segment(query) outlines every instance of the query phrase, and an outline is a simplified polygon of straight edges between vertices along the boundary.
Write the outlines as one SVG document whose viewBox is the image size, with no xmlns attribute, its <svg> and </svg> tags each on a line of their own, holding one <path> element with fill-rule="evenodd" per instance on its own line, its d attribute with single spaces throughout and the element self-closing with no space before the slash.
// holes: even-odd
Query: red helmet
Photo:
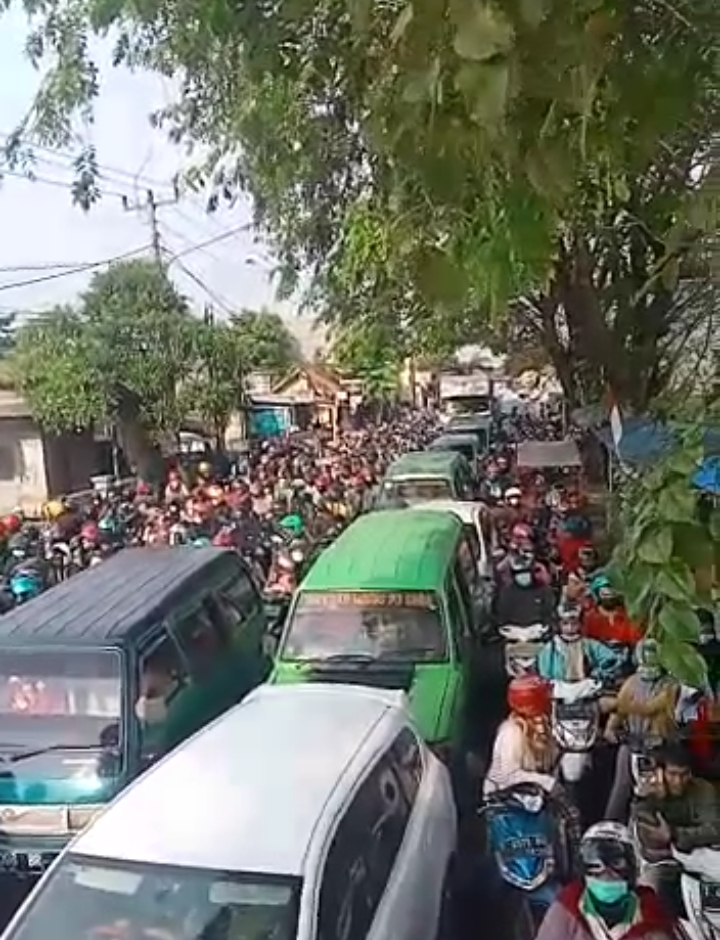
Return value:
<svg viewBox="0 0 720 940">
<path fill-rule="evenodd" d="M 549 713 L 551 701 L 550 685 L 538 676 L 530 675 L 514 678 L 510 681 L 507 691 L 507 701 L 509 709 L 513 712 L 527 718 L 534 718 L 541 717 Z"/>
<path fill-rule="evenodd" d="M 85 541 L 93 543 L 99 541 L 100 534 L 98 525 L 94 522 L 88 522 L 82 525 L 80 534 L 82 539 Z"/>
<path fill-rule="evenodd" d="M 17 514 L 13 513 L 3 517 L 2 521 L 6 534 L 11 535 L 19 532 L 22 527 L 22 520 Z"/>
</svg>

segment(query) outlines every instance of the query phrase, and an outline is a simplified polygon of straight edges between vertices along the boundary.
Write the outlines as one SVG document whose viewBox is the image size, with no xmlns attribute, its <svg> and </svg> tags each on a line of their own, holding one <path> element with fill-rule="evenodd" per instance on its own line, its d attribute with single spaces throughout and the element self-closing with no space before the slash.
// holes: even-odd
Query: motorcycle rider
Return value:
<svg viewBox="0 0 720 940">
<path fill-rule="evenodd" d="M 672 858 L 671 849 L 672 844 L 681 852 L 689 853 L 696 849 L 720 845 L 720 797 L 712 783 L 693 776 L 689 754 L 681 744 L 672 744 L 664 747 L 657 759 L 658 772 L 653 788 L 636 803 L 633 813 L 643 857 L 652 863 Z M 644 879 L 656 889 L 667 902 L 670 909 L 681 913 L 678 892 L 678 868 L 666 865 L 656 865 L 649 868 Z"/>
<path fill-rule="evenodd" d="M 625 608 L 622 596 L 611 584 L 607 576 L 602 573 L 594 577 L 590 584 L 590 592 L 595 604 L 586 611 L 583 620 L 584 635 L 606 643 L 617 643 L 632 647 L 642 639 L 642 632 L 630 619 Z"/>
<path fill-rule="evenodd" d="M 496 595 L 495 615 L 498 625 L 511 625 L 526 627 L 536 624 L 548 625 L 553 622 L 555 610 L 555 596 L 552 588 L 540 578 L 536 569 L 533 556 L 526 553 L 511 554 L 508 559 L 509 582 L 500 585 Z"/>
<path fill-rule="evenodd" d="M 615 712 L 609 717 L 606 727 L 605 736 L 610 743 L 617 743 L 623 728 L 633 738 L 639 740 L 661 739 L 666 742 L 676 730 L 675 711 L 680 688 L 678 682 L 666 673 L 659 660 L 657 641 L 649 638 L 637 644 L 635 652 L 637 667 L 635 672 L 623 683 L 617 696 Z M 605 818 L 619 821 L 627 818 L 627 807 L 632 792 L 631 749 L 628 743 L 621 743 L 617 753 L 614 780 L 606 807 Z"/>
<path fill-rule="evenodd" d="M 623 664 L 623 657 L 614 650 L 595 640 L 583 637 L 581 629 L 581 607 L 564 600 L 557 609 L 557 628 L 555 636 L 544 645 L 538 657 L 537 669 L 540 676 L 551 681 L 573 682 L 588 678 L 596 678 L 604 683 L 618 674 Z"/>
<path fill-rule="evenodd" d="M 487 794 L 521 783 L 535 783 L 550 794 L 556 786 L 556 780 L 551 772 L 557 763 L 558 753 L 550 731 L 549 721 L 550 705 L 550 688 L 547 682 L 537 676 L 530 675 L 511 679 L 507 691 L 507 705 L 510 712 L 498 728 L 493 745 L 491 762 L 482 789 Z"/>
<path fill-rule="evenodd" d="M 586 831 L 580 842 L 581 878 L 567 885 L 549 908 L 534 940 L 642 940 L 672 940 L 676 935 L 673 923 L 652 888 L 637 885 L 638 871 L 635 849 L 627 826 L 612 822 L 598 822 Z"/>
</svg>

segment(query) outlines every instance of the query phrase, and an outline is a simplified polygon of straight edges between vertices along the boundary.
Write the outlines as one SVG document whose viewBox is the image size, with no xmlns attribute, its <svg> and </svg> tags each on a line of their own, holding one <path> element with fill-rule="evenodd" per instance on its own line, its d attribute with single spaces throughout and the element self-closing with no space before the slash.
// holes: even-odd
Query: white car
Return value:
<svg viewBox="0 0 720 940">
<path fill-rule="evenodd" d="M 235 708 L 193 737 L 131 785 L 59 856 L 3 934 L 4 940 L 139 940 L 205 940 L 209 938 L 255 940 L 434 940 L 443 932 L 449 878 L 456 845 L 456 814 L 447 770 L 416 735 L 402 693 L 353 686 L 310 684 L 260 687 Z"/>
</svg>

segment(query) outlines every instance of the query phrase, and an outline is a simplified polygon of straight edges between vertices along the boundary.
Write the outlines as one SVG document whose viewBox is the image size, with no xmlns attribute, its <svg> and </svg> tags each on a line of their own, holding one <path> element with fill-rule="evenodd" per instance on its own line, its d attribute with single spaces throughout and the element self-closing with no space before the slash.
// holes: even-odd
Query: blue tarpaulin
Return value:
<svg viewBox="0 0 720 940">
<path fill-rule="evenodd" d="M 660 458 L 672 448 L 677 439 L 677 432 L 665 425 L 648 417 L 628 417 L 623 420 L 623 432 L 617 450 L 618 457 L 626 465 L 646 465 Z M 708 457 L 720 456 L 720 428 L 707 428 L 704 433 L 704 442 L 705 452 Z M 610 427 L 606 425 L 596 431 L 597 436 L 613 455 L 616 451 Z"/>
<path fill-rule="evenodd" d="M 697 488 L 713 495 L 720 495 L 720 456 L 707 457 L 693 478 L 693 483 Z"/>
</svg>

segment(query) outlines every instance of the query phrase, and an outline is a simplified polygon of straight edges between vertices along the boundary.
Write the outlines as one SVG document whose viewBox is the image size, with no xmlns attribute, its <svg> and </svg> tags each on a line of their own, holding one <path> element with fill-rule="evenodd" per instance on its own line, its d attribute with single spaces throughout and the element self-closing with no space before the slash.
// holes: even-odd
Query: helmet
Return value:
<svg viewBox="0 0 720 940">
<path fill-rule="evenodd" d="M 596 601 L 599 600 L 601 590 L 606 589 L 611 587 L 608 577 L 604 574 L 598 574 L 590 581 L 589 589 L 593 597 Z"/>
<path fill-rule="evenodd" d="M 648 675 L 653 674 L 658 671 L 660 665 L 659 654 L 659 647 L 657 641 L 651 637 L 646 637 L 638 642 L 635 647 L 634 654 L 635 662 L 639 670 L 648 670 Z"/>
<path fill-rule="evenodd" d="M 591 875 L 610 870 L 633 886 L 636 882 L 638 869 L 637 858 L 630 831 L 627 826 L 616 822 L 602 821 L 591 826 L 583 835 L 580 844 L 580 856 L 583 874 Z"/>
<path fill-rule="evenodd" d="M 85 541 L 93 543 L 96 543 L 99 539 L 100 532 L 99 527 L 95 522 L 87 522 L 82 527 L 80 533 L 81 538 Z"/>
<path fill-rule="evenodd" d="M 197 472 L 199 476 L 207 477 L 211 475 L 212 471 L 212 467 L 208 461 L 200 461 L 197 467 Z"/>
<path fill-rule="evenodd" d="M 61 501 L 57 500 L 50 500 L 45 507 L 45 514 L 49 520 L 54 520 L 62 516 L 65 510 Z"/>
<path fill-rule="evenodd" d="M 582 611 L 580 606 L 565 599 L 559 606 L 557 610 L 558 622 L 558 632 L 561 638 L 570 642 L 581 639 L 581 621 Z"/>
<path fill-rule="evenodd" d="M 537 718 L 549 713 L 551 700 L 550 687 L 546 681 L 537 676 L 531 675 L 513 678 L 508 685 L 507 694 L 507 703 L 510 711 L 527 718 Z"/>
<path fill-rule="evenodd" d="M 279 526 L 283 529 L 288 530 L 294 537 L 301 537 L 304 533 L 305 528 L 302 518 L 297 514 L 289 514 L 280 519 Z"/>
<path fill-rule="evenodd" d="M 26 601 L 38 596 L 42 591 L 42 584 L 39 575 L 34 572 L 25 570 L 18 572 L 11 577 L 10 582 L 10 590 L 18 603 Z"/>
<path fill-rule="evenodd" d="M 3 523 L 6 533 L 9 535 L 19 532 L 22 526 L 22 518 L 15 512 L 4 517 Z"/>
<path fill-rule="evenodd" d="M 516 487 L 510 487 L 504 492 L 504 497 L 505 501 L 512 503 L 517 503 L 521 500 L 522 496 L 522 492 L 520 488 Z"/>
</svg>

